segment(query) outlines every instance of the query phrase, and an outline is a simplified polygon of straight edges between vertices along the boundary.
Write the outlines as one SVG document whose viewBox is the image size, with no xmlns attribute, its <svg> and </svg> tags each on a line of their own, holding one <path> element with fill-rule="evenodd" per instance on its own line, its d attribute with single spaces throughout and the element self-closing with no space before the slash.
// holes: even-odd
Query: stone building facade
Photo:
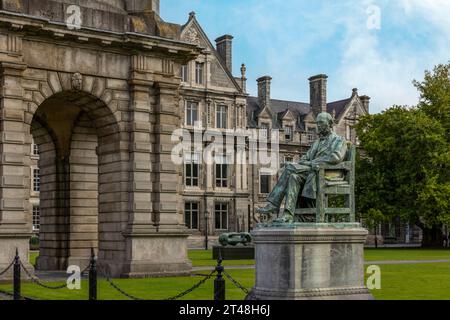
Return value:
<svg viewBox="0 0 450 320">
<path fill-rule="evenodd" d="M 32 155 L 31 146 L 33 138 L 40 149 L 40 252 L 37 269 L 64 269 L 67 265 L 76 264 L 84 268 L 88 261 L 91 246 L 98 252 L 98 262 L 111 276 L 129 276 L 187 274 L 192 266 L 187 257 L 186 239 L 189 234 L 184 225 L 183 211 L 178 202 L 180 168 L 169 161 L 173 145 L 171 134 L 180 123 L 179 94 L 181 66 L 201 54 L 199 46 L 180 40 L 181 26 L 164 22 L 159 16 L 159 1 L 119 0 L 78 1 L 76 6 L 65 0 L 1 0 L 0 5 L 0 111 L 1 116 L 0 167 L 0 270 L 8 265 L 17 247 L 23 261 L 28 261 L 28 242 L 32 233 L 31 176 Z"/>
<path fill-rule="evenodd" d="M 232 157 L 230 163 L 199 164 L 195 148 L 183 154 L 184 164 L 173 163 L 172 154 L 177 143 L 173 138 L 174 131 L 181 128 L 193 136 L 196 131 L 223 134 L 251 129 L 268 134 L 275 129 L 281 132 L 279 163 L 297 160 L 309 147 L 315 138 L 314 119 L 319 112 L 327 111 L 334 115 L 336 131 L 358 144 L 352 126 L 361 115 L 368 112 L 370 99 L 354 90 L 349 99 L 327 103 L 327 76 L 321 75 L 310 78 L 311 101 L 307 103 L 276 100 L 270 96 L 271 77 L 258 79 L 258 97 L 250 97 L 246 91 L 246 67 L 242 64 L 240 77 L 232 76 L 232 35 L 221 36 L 212 44 L 192 13 L 184 26 L 164 22 L 159 16 L 159 0 L 79 0 L 75 6 L 69 0 L 0 0 L 0 176 L 0 271 L 9 264 L 17 247 L 24 262 L 28 261 L 29 239 L 39 226 L 40 252 L 36 267 L 41 270 L 65 269 L 69 265 L 87 266 L 91 247 L 97 251 L 99 265 L 112 276 L 133 277 L 137 276 L 186 274 L 192 269 L 187 254 L 188 243 L 193 246 L 201 246 L 206 231 L 213 239 L 224 231 L 249 231 L 258 218 L 255 211 L 275 182 L 276 175 L 268 176 L 263 166 L 249 164 L 248 140 L 239 139 L 228 149 L 222 150 L 224 158 Z M 201 145 L 206 149 L 211 141 L 204 140 Z"/>
<path fill-rule="evenodd" d="M 223 134 L 228 130 L 235 131 L 250 129 L 269 138 L 273 129 L 279 132 L 279 151 L 276 168 L 251 163 L 250 159 L 248 138 L 244 146 L 246 159 L 245 164 L 237 163 L 237 154 L 234 154 L 233 164 L 226 167 L 225 187 L 221 185 L 223 176 L 216 164 L 210 165 L 205 164 L 200 154 L 190 153 L 184 166 L 180 183 L 183 187 L 180 207 L 185 207 L 185 222 L 192 234 L 189 238 L 189 247 L 204 248 L 207 232 L 209 242 L 215 243 L 218 235 L 224 232 L 238 232 L 249 231 L 258 220 L 256 209 L 265 204 L 268 193 L 276 183 L 278 170 L 287 162 L 298 161 L 301 156 L 305 154 L 317 137 L 315 123 L 316 116 L 325 110 L 335 117 L 335 131 L 354 143 L 359 144 L 353 127 L 359 117 L 368 113 L 370 100 L 369 96 L 359 95 L 355 88 L 346 100 L 327 102 L 327 75 L 320 75 L 310 78 L 310 101 L 306 103 L 273 99 L 271 95 L 271 76 L 265 76 L 257 79 L 258 97 L 252 97 L 247 92 L 246 65 L 241 65 L 241 74 L 238 78 L 232 75 L 233 57 L 233 36 L 225 35 L 217 38 L 215 46 L 210 41 L 196 18 L 195 13 L 191 13 L 187 23 L 183 26 L 182 39 L 203 47 L 202 54 L 182 68 L 180 75 L 182 79 L 180 103 L 180 110 L 185 111 L 181 118 L 180 126 L 189 130 L 192 141 L 195 128 L 200 132 L 213 131 Z M 239 150 L 241 146 L 236 143 L 231 149 Z M 206 148 L 208 143 L 204 142 L 202 147 Z"/>
<path fill-rule="evenodd" d="M 180 93 L 180 109 L 182 113 L 179 125 L 193 137 L 195 129 L 203 135 L 208 134 L 225 136 L 226 132 L 233 132 L 246 129 L 246 108 L 245 77 L 235 78 L 232 74 L 232 37 L 228 35 L 217 38 L 215 47 L 210 41 L 195 17 L 195 13 L 190 13 L 188 22 L 182 27 L 181 39 L 199 45 L 203 50 L 196 60 L 191 61 L 182 67 L 181 74 L 182 81 Z M 193 247 L 203 246 L 206 229 L 213 240 L 221 233 L 229 231 L 248 231 L 248 207 L 249 195 L 247 179 L 247 164 L 236 163 L 234 150 L 236 146 L 232 144 L 229 150 L 227 145 L 222 152 L 223 156 L 228 158 L 230 163 L 205 163 L 203 152 L 194 149 L 184 154 L 183 173 L 179 180 L 182 190 L 180 200 L 183 207 L 186 225 L 192 234 L 189 243 Z M 203 138 L 202 149 L 206 149 L 211 140 Z"/>
</svg>

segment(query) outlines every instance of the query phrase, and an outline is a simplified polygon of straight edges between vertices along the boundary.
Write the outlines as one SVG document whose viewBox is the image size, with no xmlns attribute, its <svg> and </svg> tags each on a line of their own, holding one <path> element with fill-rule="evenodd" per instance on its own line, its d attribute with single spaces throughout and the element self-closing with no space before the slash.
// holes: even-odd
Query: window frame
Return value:
<svg viewBox="0 0 450 320">
<path fill-rule="evenodd" d="M 218 105 L 216 108 L 216 128 L 219 129 L 227 129 L 228 127 L 228 106 L 224 105 Z"/>
<path fill-rule="evenodd" d="M 262 194 L 268 194 L 270 193 L 271 181 L 271 175 L 267 174 L 269 173 L 260 172 L 259 189 L 259 193 Z M 262 182 L 263 182 L 263 177 L 267 178 L 267 192 L 264 192 Z"/>
<path fill-rule="evenodd" d="M 185 226 L 190 230 L 199 230 L 199 222 L 200 216 L 199 218 L 200 208 L 200 203 L 195 201 L 186 201 L 185 203 L 184 214 L 184 218 Z M 196 217 L 196 219 L 193 219 L 193 218 L 194 213 Z M 189 221 L 186 220 L 189 215 Z M 196 208 L 193 208 L 195 204 Z M 195 220 L 195 225 L 194 223 Z"/>
<path fill-rule="evenodd" d="M 32 210 L 32 227 L 34 232 L 39 232 L 40 230 L 40 206 L 38 205 L 33 205 Z"/>
<path fill-rule="evenodd" d="M 215 230 L 217 230 L 224 231 L 229 229 L 229 203 L 225 202 L 217 202 L 215 203 L 214 214 L 214 222 Z M 226 224 L 226 226 L 224 226 L 224 221 Z M 218 220 L 218 216 L 219 214 L 219 218 Z"/>
<path fill-rule="evenodd" d="M 219 162 L 215 161 L 215 174 L 214 178 L 215 182 L 215 187 L 218 188 L 229 188 L 229 172 L 230 168 L 228 162 L 228 155 L 222 155 L 221 158 L 222 158 Z M 224 167 L 225 169 L 225 177 L 224 174 Z M 220 177 L 219 175 L 220 172 Z"/>
<path fill-rule="evenodd" d="M 185 187 L 198 188 L 200 185 L 200 154 L 192 152 L 194 153 L 191 153 L 185 154 L 184 159 L 184 183 Z M 197 167 L 197 176 L 194 176 L 194 167 Z M 189 171 L 188 168 L 189 164 L 191 166 Z M 190 184 L 188 183 L 188 179 L 190 179 Z M 196 184 L 193 182 L 196 181 Z"/>
<path fill-rule="evenodd" d="M 285 141 L 293 141 L 293 126 L 285 126 Z M 289 130 L 289 139 L 288 136 L 288 128 Z"/>
<path fill-rule="evenodd" d="M 195 101 L 188 101 L 186 102 L 185 113 L 185 125 L 187 126 L 194 127 L 195 125 L 195 123 L 199 121 L 199 111 L 200 111 L 199 107 L 199 103 Z M 196 119 L 193 118 L 193 106 L 195 106 L 196 115 Z M 190 118 L 189 116 L 190 114 Z"/>
<path fill-rule="evenodd" d="M 38 168 L 33 168 L 33 192 L 37 193 L 40 192 L 40 169 Z"/>
<path fill-rule="evenodd" d="M 189 82 L 189 64 L 186 64 L 181 66 L 181 78 L 182 82 L 186 83 Z"/>
<path fill-rule="evenodd" d="M 204 65 L 206 65 L 202 62 L 196 62 L 195 65 L 195 83 L 199 85 L 203 85 L 204 83 Z"/>
</svg>

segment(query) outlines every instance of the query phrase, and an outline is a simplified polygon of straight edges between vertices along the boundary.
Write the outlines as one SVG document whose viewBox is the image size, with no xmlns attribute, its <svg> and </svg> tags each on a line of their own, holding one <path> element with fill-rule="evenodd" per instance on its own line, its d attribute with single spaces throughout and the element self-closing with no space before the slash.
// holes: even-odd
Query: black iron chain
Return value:
<svg viewBox="0 0 450 320">
<path fill-rule="evenodd" d="M 1 272 L 0 271 L 0 276 L 1 276 L 7 272 L 14 264 L 15 260 L 13 258 L 13 260 L 6 269 Z"/>
<path fill-rule="evenodd" d="M 181 298 L 190 293 L 202 285 L 213 276 L 216 272 L 216 270 L 213 270 L 210 274 L 205 276 L 204 279 L 203 279 L 196 284 L 190 288 L 175 296 L 170 298 L 164 300 L 177 300 Z"/>
<path fill-rule="evenodd" d="M 237 287 L 242 290 L 242 291 L 248 295 L 251 292 L 248 289 L 243 286 L 238 282 L 234 279 L 233 279 L 231 275 L 230 275 L 224 270 L 223 272 L 226 277 Z"/>
<path fill-rule="evenodd" d="M 103 272 L 103 269 L 99 266 L 98 265 L 98 270 L 101 275 L 103 275 L 108 283 L 117 291 L 128 298 L 132 300 L 146 300 L 134 296 L 126 292 L 114 283 L 106 273 L 107 272 Z"/>
<path fill-rule="evenodd" d="M 64 285 L 52 286 L 48 285 L 42 282 L 39 278 L 35 276 L 27 270 L 25 266 L 23 264 L 21 260 L 20 263 L 20 264 L 22 268 L 25 272 L 27 276 L 31 279 L 31 281 L 40 286 L 44 288 L 54 290 L 58 290 L 62 289 L 67 288 L 67 283 L 62 284 Z"/>
</svg>

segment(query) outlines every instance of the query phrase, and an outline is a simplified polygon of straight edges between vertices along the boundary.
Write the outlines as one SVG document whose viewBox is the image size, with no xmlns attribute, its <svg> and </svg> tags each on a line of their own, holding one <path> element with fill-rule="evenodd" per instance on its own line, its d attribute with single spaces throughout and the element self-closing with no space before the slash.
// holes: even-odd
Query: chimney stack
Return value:
<svg viewBox="0 0 450 320">
<path fill-rule="evenodd" d="M 266 106 L 270 106 L 271 92 L 271 82 L 272 78 L 269 76 L 264 76 L 258 79 L 257 78 L 258 88 L 258 102 L 259 104 L 262 109 L 266 107 Z"/>
<path fill-rule="evenodd" d="M 233 36 L 229 35 L 225 35 L 221 37 L 220 37 L 215 40 L 216 42 L 216 47 L 220 57 L 222 58 L 226 65 L 228 69 L 231 73 L 233 72 L 232 67 L 232 44 Z"/>
<path fill-rule="evenodd" d="M 323 112 L 327 112 L 327 82 L 328 76 L 323 74 L 317 75 L 309 78 L 310 84 L 310 102 L 311 108 L 315 116 Z"/>
<path fill-rule="evenodd" d="M 360 99 L 362 103 L 364 109 L 367 113 L 368 115 L 369 113 L 370 102 L 371 98 L 369 96 L 365 95 L 363 96 L 361 96 Z"/>
<path fill-rule="evenodd" d="M 154 11 L 159 17 L 160 13 L 160 0 L 125 0 L 127 12 L 132 13 L 141 13 L 147 11 Z"/>
</svg>

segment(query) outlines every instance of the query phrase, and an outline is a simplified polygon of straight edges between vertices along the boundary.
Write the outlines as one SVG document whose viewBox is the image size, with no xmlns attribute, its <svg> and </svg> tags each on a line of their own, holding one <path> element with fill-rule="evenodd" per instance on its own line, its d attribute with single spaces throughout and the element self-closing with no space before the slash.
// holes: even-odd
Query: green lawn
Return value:
<svg viewBox="0 0 450 320">
<path fill-rule="evenodd" d="M 189 258 L 192 262 L 194 267 L 203 266 L 215 266 L 217 263 L 217 261 L 212 259 L 212 250 L 189 250 L 188 254 Z M 250 265 L 254 265 L 254 260 L 224 260 L 223 263 L 224 266 L 231 266 Z"/>
<path fill-rule="evenodd" d="M 384 265 L 380 266 L 381 270 L 381 290 L 373 290 L 372 293 L 377 300 L 450 300 L 450 264 L 446 263 L 438 263 L 434 264 L 402 265 Z"/>
<path fill-rule="evenodd" d="M 191 277 L 154 278 L 146 279 L 121 279 L 113 280 L 119 287 L 128 293 L 139 298 L 149 300 L 163 300 L 176 295 L 185 290 L 191 287 L 203 278 L 199 276 Z M 44 289 L 32 283 L 22 283 L 22 295 L 32 298 L 37 298 L 47 300 L 87 300 L 88 294 L 88 285 L 87 281 L 82 281 L 82 286 L 81 290 L 70 290 L 66 289 L 56 290 Z M 212 278 L 201 286 L 180 300 L 213 300 L 213 292 L 214 278 Z M 98 300 L 126 300 L 129 299 L 116 291 L 109 283 L 104 280 L 99 280 L 98 285 Z M 251 288 L 254 284 L 254 270 L 228 270 L 229 274 L 240 283 L 247 288 Z M 227 300 L 243 300 L 245 297 L 245 293 L 232 285 L 233 284 L 226 280 L 226 296 Z M 12 285 L 0 285 L 0 290 L 12 292 Z M 61 283 L 51 283 L 55 285 L 63 284 Z"/>
<path fill-rule="evenodd" d="M 382 279 L 382 290 L 373 290 L 372 294 L 379 300 L 402 300 L 441 299 L 450 300 L 450 263 L 435 263 L 437 264 L 395 265 L 381 265 Z M 190 287 L 203 278 L 197 276 L 187 277 L 143 279 L 123 279 L 113 280 L 125 291 L 140 298 L 152 300 L 166 299 Z M 450 250 L 429 249 L 365 249 L 365 260 L 370 261 L 397 260 L 433 260 L 450 259 Z M 22 283 L 22 293 L 26 296 L 42 299 L 59 300 L 82 300 L 87 298 L 87 282 L 83 281 L 81 290 L 71 291 L 67 289 L 57 290 L 43 289 L 32 283 Z M 193 262 L 194 266 L 213 266 L 217 263 L 212 259 L 212 251 L 190 250 L 189 257 Z M 213 280 L 211 279 L 199 288 L 182 299 L 192 300 L 212 300 Z M 110 286 L 105 280 L 99 280 L 98 298 L 104 300 L 127 299 Z M 227 270 L 235 279 L 249 289 L 254 285 L 254 270 Z M 226 283 L 227 291 L 227 299 L 243 299 L 245 295 L 240 289 L 234 287 L 227 279 Z M 225 267 L 233 265 L 254 265 L 254 260 L 241 260 L 239 261 L 224 261 Z M 36 260 L 37 253 L 32 252 L 30 256 L 31 264 Z M 0 289 L 11 291 L 11 285 L 0 285 Z M 205 271 L 201 273 L 209 273 Z"/>
<path fill-rule="evenodd" d="M 368 261 L 402 260 L 450 260 L 450 249 L 421 249 L 417 248 L 409 249 L 392 249 L 388 248 L 388 249 L 383 248 L 377 249 L 367 248 L 365 251 L 365 260 Z M 189 250 L 189 257 L 192 261 L 194 266 L 212 266 L 216 265 L 216 261 L 212 259 L 212 250 Z M 226 266 L 254 265 L 254 260 L 226 260 L 222 263 Z"/>
<path fill-rule="evenodd" d="M 368 261 L 400 260 L 450 260 L 450 249 L 424 249 L 416 248 L 406 249 L 402 248 L 396 249 L 386 248 L 375 249 L 371 248 L 369 249 L 365 249 L 365 260 Z"/>
<path fill-rule="evenodd" d="M 377 300 L 450 300 L 450 263 L 439 263 L 435 264 L 401 265 L 381 265 L 381 290 L 373 290 L 372 293 Z M 201 279 L 201 277 L 178 277 L 176 278 L 132 279 L 125 279 L 113 280 L 125 291 L 140 298 L 152 300 L 161 300 L 177 294 L 183 290 L 188 288 Z M 81 290 L 68 291 L 68 289 L 56 290 L 43 289 L 31 283 L 22 283 L 22 293 L 26 296 L 42 299 L 59 300 L 83 300 L 88 298 L 87 282 L 83 281 Z M 190 300 L 212 300 L 213 280 L 211 279 L 202 286 L 183 298 Z M 114 290 L 105 280 L 99 280 L 98 299 L 105 300 L 128 299 Z M 247 288 L 253 287 L 254 282 L 254 270 L 229 270 L 230 274 Z M 242 300 L 246 294 L 234 287 L 230 281 L 226 280 L 227 300 Z M 1 285 L 0 289 L 11 291 L 11 285 Z"/>
</svg>

